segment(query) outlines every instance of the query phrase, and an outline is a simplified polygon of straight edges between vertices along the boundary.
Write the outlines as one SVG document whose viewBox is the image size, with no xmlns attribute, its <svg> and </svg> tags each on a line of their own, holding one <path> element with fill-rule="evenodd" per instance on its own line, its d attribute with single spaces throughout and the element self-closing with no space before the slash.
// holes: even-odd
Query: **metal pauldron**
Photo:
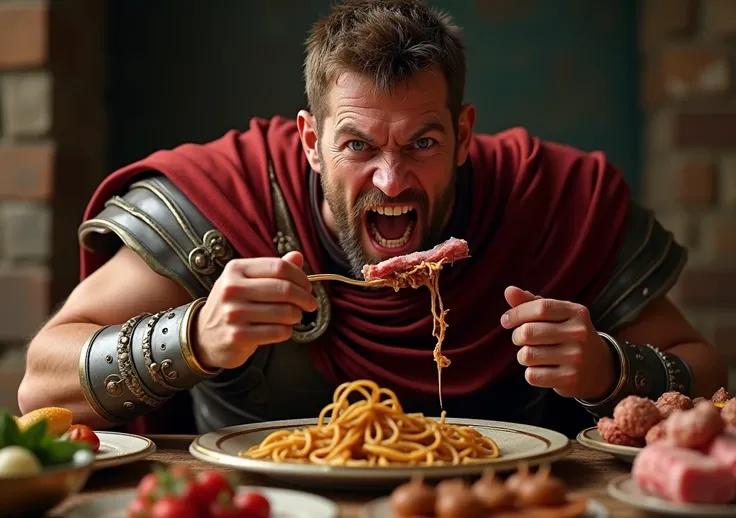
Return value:
<svg viewBox="0 0 736 518">
<path fill-rule="evenodd" d="M 192 319 L 206 299 L 200 298 L 188 304 L 154 314 L 146 313 L 133 317 L 122 325 L 106 326 L 95 332 L 86 342 L 81 350 L 79 367 L 80 381 L 87 402 L 100 417 L 115 425 L 125 423 L 159 408 L 178 391 L 190 389 L 201 381 L 219 374 L 221 370 L 208 370 L 198 362 L 192 350 L 190 337 Z"/>
<path fill-rule="evenodd" d="M 611 416 L 617 403 L 628 396 L 634 395 L 655 400 L 665 392 L 676 391 L 691 397 L 693 385 L 693 376 L 689 366 L 685 361 L 675 355 L 668 353 L 648 344 L 640 345 L 616 339 L 605 333 L 597 333 L 607 342 L 618 359 L 620 368 L 618 382 L 612 393 L 604 399 L 596 402 L 580 399 L 576 400 L 593 414 L 598 417 Z"/>
</svg>

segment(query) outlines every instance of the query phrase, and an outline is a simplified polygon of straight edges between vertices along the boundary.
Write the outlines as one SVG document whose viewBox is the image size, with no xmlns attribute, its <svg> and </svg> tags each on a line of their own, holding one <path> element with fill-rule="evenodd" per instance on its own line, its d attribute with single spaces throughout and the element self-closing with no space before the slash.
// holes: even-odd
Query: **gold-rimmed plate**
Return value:
<svg viewBox="0 0 736 518">
<path fill-rule="evenodd" d="M 147 438 L 132 434 L 104 431 L 94 431 L 100 440 L 100 447 L 97 452 L 93 467 L 94 470 L 119 466 L 145 459 L 150 455 L 155 452 L 156 448 L 155 443 Z"/>
<path fill-rule="evenodd" d="M 636 457 L 643 448 L 618 445 L 609 443 L 604 441 L 596 427 L 591 427 L 583 430 L 578 434 L 576 438 L 579 443 L 588 448 L 610 454 L 622 461 L 632 464 Z"/>
<path fill-rule="evenodd" d="M 543 428 L 506 422 L 459 419 L 447 419 L 446 423 L 473 427 L 481 433 L 492 438 L 499 446 L 500 456 L 485 463 L 460 465 L 397 467 L 349 467 L 279 462 L 249 459 L 238 454 L 260 443 L 270 434 L 279 430 L 292 430 L 318 424 L 316 419 L 300 419 L 235 426 L 198 436 L 190 445 L 189 451 L 195 458 L 213 464 L 250 472 L 297 485 L 332 487 L 367 487 L 392 486 L 409 480 L 413 474 L 421 474 L 427 480 L 444 478 L 479 475 L 490 466 L 498 472 L 517 470 L 521 463 L 533 466 L 554 461 L 567 456 L 573 447 L 567 437 L 557 432 Z"/>
</svg>

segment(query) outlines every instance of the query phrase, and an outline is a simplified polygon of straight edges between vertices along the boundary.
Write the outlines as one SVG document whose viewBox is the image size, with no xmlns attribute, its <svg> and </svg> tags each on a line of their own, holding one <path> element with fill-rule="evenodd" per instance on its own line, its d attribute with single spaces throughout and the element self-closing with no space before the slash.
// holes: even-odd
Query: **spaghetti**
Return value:
<svg viewBox="0 0 736 518">
<path fill-rule="evenodd" d="M 240 456 L 253 459 L 269 459 L 275 462 L 307 463 L 326 465 L 370 467 L 423 466 L 454 465 L 487 462 L 500 456 L 496 442 L 472 428 L 445 423 L 445 411 L 438 422 L 421 414 L 405 414 L 394 392 L 366 379 L 342 384 L 334 391 L 332 403 L 321 409 L 317 425 L 291 431 L 285 430 L 273 432 L 259 444 L 240 452 Z M 356 395 L 363 397 L 350 404 L 349 398 Z"/>
<path fill-rule="evenodd" d="M 432 334 L 437 340 L 433 353 L 433 358 L 437 365 L 439 402 L 441 410 L 443 408 L 442 395 L 442 369 L 448 367 L 452 362 L 442 354 L 442 345 L 448 325 L 445 321 L 445 316 L 448 311 L 444 309 L 439 288 L 439 276 L 445 259 L 435 262 L 427 262 L 423 261 L 408 271 L 393 273 L 387 281 L 395 291 L 408 286 L 415 289 L 421 286 L 425 286 L 429 289 L 431 296 L 431 310 L 433 318 L 433 327 Z"/>
</svg>

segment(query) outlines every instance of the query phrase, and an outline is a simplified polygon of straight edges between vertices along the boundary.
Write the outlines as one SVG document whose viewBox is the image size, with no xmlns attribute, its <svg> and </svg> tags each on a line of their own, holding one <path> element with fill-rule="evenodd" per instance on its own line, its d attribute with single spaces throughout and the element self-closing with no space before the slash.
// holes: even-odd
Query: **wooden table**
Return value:
<svg viewBox="0 0 736 518">
<path fill-rule="evenodd" d="M 186 464 L 196 469 L 208 469 L 214 467 L 192 457 L 188 452 L 188 447 L 195 436 L 149 436 L 157 444 L 157 451 L 146 460 L 118 467 L 95 472 L 89 480 L 82 492 L 69 498 L 46 517 L 62 518 L 66 509 L 87 499 L 97 497 L 111 491 L 133 488 L 144 475 L 149 472 L 154 462 Z M 589 450 L 574 442 L 574 449 L 568 457 L 553 464 L 553 472 L 564 480 L 572 490 L 584 493 L 603 503 L 608 509 L 613 518 L 641 518 L 655 515 L 640 511 L 610 497 L 606 489 L 607 483 L 616 476 L 627 473 L 630 469 L 630 465 L 617 461 L 609 455 Z M 344 493 L 318 492 L 340 505 L 340 518 L 360 518 L 363 504 L 387 493 Z M 276 485 L 257 476 L 240 472 L 242 483 L 252 485 Z"/>
</svg>

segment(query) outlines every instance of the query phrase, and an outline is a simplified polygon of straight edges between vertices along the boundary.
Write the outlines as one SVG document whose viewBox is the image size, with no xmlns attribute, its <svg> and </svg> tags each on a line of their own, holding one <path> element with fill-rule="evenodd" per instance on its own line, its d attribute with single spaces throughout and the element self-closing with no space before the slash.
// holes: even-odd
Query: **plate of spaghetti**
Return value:
<svg viewBox="0 0 736 518">
<path fill-rule="evenodd" d="M 405 413 L 395 393 L 369 380 L 358 380 L 340 385 L 334 392 L 332 404 L 326 405 L 317 418 L 250 424 L 226 428 L 199 436 L 191 444 L 189 450 L 194 457 L 217 465 L 239 469 L 299 484 L 341 486 L 397 484 L 419 473 L 426 479 L 476 475 L 491 467 L 497 472 L 515 470 L 522 463 L 530 466 L 554 461 L 567 455 L 572 446 L 563 434 L 542 428 L 520 424 L 466 419 L 448 419 L 444 411 L 439 418 L 432 418 L 416 413 Z"/>
</svg>

